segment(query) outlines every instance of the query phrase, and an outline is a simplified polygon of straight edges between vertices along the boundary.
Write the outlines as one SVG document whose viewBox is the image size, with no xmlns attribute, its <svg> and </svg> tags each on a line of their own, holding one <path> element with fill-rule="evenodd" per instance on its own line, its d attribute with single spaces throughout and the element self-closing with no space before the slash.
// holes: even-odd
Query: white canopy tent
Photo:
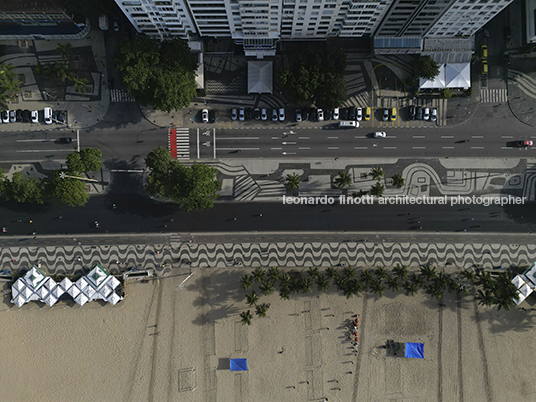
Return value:
<svg viewBox="0 0 536 402">
<path fill-rule="evenodd" d="M 445 64 L 442 64 L 439 69 L 439 74 L 431 80 L 427 80 L 422 78 L 420 78 L 420 88 L 428 89 L 429 88 L 435 88 L 440 89 L 445 88 Z"/>
<path fill-rule="evenodd" d="M 453 88 L 467 88 L 471 86 L 470 69 L 470 63 L 454 63 L 452 64 L 445 64 L 445 73 L 446 87 Z"/>
<path fill-rule="evenodd" d="M 273 61 L 248 61 L 248 93 L 267 93 L 272 94 L 273 90 Z"/>
</svg>

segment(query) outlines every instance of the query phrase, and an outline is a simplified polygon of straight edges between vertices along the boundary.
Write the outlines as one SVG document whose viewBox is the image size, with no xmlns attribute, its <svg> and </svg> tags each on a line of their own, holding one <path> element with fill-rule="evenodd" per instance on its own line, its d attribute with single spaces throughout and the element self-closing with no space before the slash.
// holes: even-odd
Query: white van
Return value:
<svg viewBox="0 0 536 402">
<path fill-rule="evenodd" d="M 354 128 L 359 127 L 359 123 L 355 121 L 339 121 L 339 123 L 338 127 L 341 128 Z"/>
<path fill-rule="evenodd" d="M 44 110 L 44 118 L 45 124 L 52 124 L 52 108 L 49 107 L 45 107 Z"/>
</svg>

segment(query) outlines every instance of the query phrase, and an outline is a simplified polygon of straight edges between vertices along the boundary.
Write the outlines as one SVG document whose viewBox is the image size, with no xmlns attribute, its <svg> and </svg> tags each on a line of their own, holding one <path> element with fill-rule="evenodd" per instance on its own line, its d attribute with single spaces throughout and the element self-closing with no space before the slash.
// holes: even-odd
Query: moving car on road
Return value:
<svg viewBox="0 0 536 402">
<path fill-rule="evenodd" d="M 482 60 L 486 60 L 488 55 L 488 49 L 486 45 L 482 45 L 481 48 L 481 56 Z"/>
<path fill-rule="evenodd" d="M 515 141 L 515 146 L 520 147 L 528 147 L 533 145 L 533 141 L 529 140 L 517 140 L 519 141 Z"/>
<path fill-rule="evenodd" d="M 62 137 L 57 140 L 57 142 L 63 144 L 67 144 L 72 143 L 72 138 L 68 137 Z"/>
<path fill-rule="evenodd" d="M 483 60 L 481 66 L 481 72 L 484 76 L 485 75 L 488 73 L 488 65 L 487 61 Z"/>
<path fill-rule="evenodd" d="M 386 133 L 382 131 L 383 132 L 375 132 L 373 135 L 374 138 L 384 138 L 386 137 Z"/>
</svg>

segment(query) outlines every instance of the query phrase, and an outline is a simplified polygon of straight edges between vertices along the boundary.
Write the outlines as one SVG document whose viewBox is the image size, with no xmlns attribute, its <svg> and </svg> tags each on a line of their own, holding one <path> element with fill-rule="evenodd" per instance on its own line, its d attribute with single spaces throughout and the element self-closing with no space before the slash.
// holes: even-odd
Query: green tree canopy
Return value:
<svg viewBox="0 0 536 402">
<path fill-rule="evenodd" d="M 13 200 L 22 203 L 37 203 L 41 204 L 44 202 L 43 195 L 43 185 L 41 180 L 38 180 L 32 177 L 24 177 L 21 172 L 15 172 L 11 180 L 4 178 L 0 187 L 1 190 L 6 200 Z M 1 180 L 4 174 L 0 174 L 0 178 Z"/>
<path fill-rule="evenodd" d="M 15 72 L 15 66 L 10 63 L 0 63 L 0 104 L 6 104 L 7 100 L 12 98 L 15 94 L 20 92 L 22 83 L 18 76 Z"/>
<path fill-rule="evenodd" d="M 418 76 L 422 78 L 431 80 L 439 74 L 439 67 L 438 63 L 433 60 L 430 56 L 420 56 L 418 61 L 417 72 Z"/>
<path fill-rule="evenodd" d="M 48 180 L 46 188 L 47 194 L 72 207 L 85 205 L 90 198 L 85 189 L 85 184 L 82 180 L 70 178 L 61 179 L 60 173 L 65 171 L 57 171 L 50 180 Z M 69 176 L 77 176 L 77 174 L 68 171 Z"/>
<path fill-rule="evenodd" d="M 129 91 L 139 101 L 150 105 L 156 109 L 168 112 L 188 106 L 196 95 L 197 85 L 195 79 L 196 75 L 197 63 L 194 55 L 192 55 L 186 42 L 182 39 L 176 39 L 162 43 L 145 36 L 139 36 L 136 40 L 123 44 L 116 53 L 115 62 Z"/>
<path fill-rule="evenodd" d="M 102 156 L 102 152 L 95 148 L 84 148 L 79 152 L 75 151 L 67 156 L 67 162 L 68 170 L 74 172 L 80 173 L 83 172 L 90 172 L 99 170 L 102 166 L 102 163 L 100 159 Z"/>
<path fill-rule="evenodd" d="M 346 86 L 344 80 L 344 73 L 346 66 L 346 55 L 340 48 L 320 48 L 318 49 L 309 49 L 292 54 L 290 58 L 290 69 L 283 71 L 280 77 L 280 82 L 288 89 L 292 92 L 297 103 L 301 103 L 305 102 L 315 104 L 320 107 L 330 109 L 337 107 L 347 99 L 347 95 Z"/>
<path fill-rule="evenodd" d="M 146 191 L 151 195 L 171 199 L 187 211 L 204 209 L 213 207 L 214 201 L 218 196 L 217 192 L 221 187 L 221 182 L 216 178 L 217 174 L 217 170 L 207 165 L 195 163 L 190 167 L 183 166 L 177 160 L 173 160 L 169 152 L 162 147 L 159 147 L 149 153 L 146 159 L 146 165 L 151 170 L 146 187 Z"/>
</svg>

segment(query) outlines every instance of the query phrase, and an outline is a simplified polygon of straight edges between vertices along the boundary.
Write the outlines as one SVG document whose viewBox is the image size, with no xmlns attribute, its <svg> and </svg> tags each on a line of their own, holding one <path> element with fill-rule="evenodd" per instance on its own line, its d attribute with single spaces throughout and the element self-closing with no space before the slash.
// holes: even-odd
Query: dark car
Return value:
<svg viewBox="0 0 536 402">
<path fill-rule="evenodd" d="M 256 120 L 260 120 L 261 117 L 261 113 L 259 108 L 255 108 L 254 113 L 254 119 Z"/>
<path fill-rule="evenodd" d="M 517 140 L 519 141 L 515 141 L 515 146 L 520 147 L 529 147 L 533 145 L 533 141 L 529 140 Z"/>
<path fill-rule="evenodd" d="M 62 137 L 57 140 L 58 143 L 64 144 L 68 144 L 72 143 L 72 138 L 70 137 Z"/>
<path fill-rule="evenodd" d="M 310 116 L 310 110 L 308 109 L 303 109 L 302 116 L 302 120 L 304 121 L 308 121 Z"/>
<path fill-rule="evenodd" d="M 67 118 L 67 111 L 61 111 L 61 113 L 59 115 L 58 119 L 61 124 L 66 124 Z"/>
<path fill-rule="evenodd" d="M 348 108 L 348 120 L 356 120 L 357 110 L 355 107 L 352 107 Z"/>
<path fill-rule="evenodd" d="M 410 105 L 408 111 L 408 120 L 415 120 L 416 114 L 416 109 L 414 105 Z"/>
<path fill-rule="evenodd" d="M 348 108 L 341 108 L 340 111 L 340 120 L 348 120 Z"/>
<path fill-rule="evenodd" d="M 331 120 L 332 118 L 332 112 L 329 110 L 324 110 L 324 120 Z"/>
<path fill-rule="evenodd" d="M 423 118 L 423 108 L 421 106 L 417 106 L 416 109 L 416 120 L 422 120 Z"/>
<path fill-rule="evenodd" d="M 245 111 L 245 120 L 251 120 L 252 118 L 253 110 L 250 108 L 246 108 Z"/>
<path fill-rule="evenodd" d="M 52 113 L 52 121 L 57 124 L 59 124 L 59 120 L 60 112 L 56 110 L 55 109 Z"/>
<path fill-rule="evenodd" d="M 309 118 L 310 121 L 312 121 L 316 122 L 317 120 L 317 109 L 310 109 Z"/>
<path fill-rule="evenodd" d="M 209 110 L 209 122 L 211 123 L 215 123 L 217 118 L 217 111 L 218 110 L 213 109 Z"/>
<path fill-rule="evenodd" d="M 22 121 L 26 123 L 29 123 L 31 120 L 31 114 L 30 110 L 23 110 L 22 113 Z"/>
<path fill-rule="evenodd" d="M 23 120 L 22 114 L 22 110 L 21 109 L 17 109 L 16 112 L 16 122 L 22 122 Z"/>
</svg>

